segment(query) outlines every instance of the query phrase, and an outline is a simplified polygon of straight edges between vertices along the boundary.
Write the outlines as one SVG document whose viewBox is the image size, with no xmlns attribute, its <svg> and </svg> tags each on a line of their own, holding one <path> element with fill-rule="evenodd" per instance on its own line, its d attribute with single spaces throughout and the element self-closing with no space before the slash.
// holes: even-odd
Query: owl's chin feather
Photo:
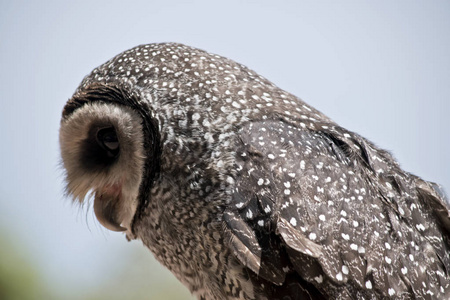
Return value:
<svg viewBox="0 0 450 300">
<path fill-rule="evenodd" d="M 101 225 L 108 229 L 112 231 L 125 231 L 128 229 L 121 226 L 121 221 L 119 216 L 120 206 L 120 194 L 114 193 L 96 193 L 94 201 L 94 210 L 96 217 Z"/>
</svg>

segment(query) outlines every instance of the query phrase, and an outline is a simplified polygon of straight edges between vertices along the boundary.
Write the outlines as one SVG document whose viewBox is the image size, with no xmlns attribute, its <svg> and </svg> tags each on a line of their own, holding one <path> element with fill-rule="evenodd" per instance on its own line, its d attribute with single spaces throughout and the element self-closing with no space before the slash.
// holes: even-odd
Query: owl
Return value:
<svg viewBox="0 0 450 300">
<path fill-rule="evenodd" d="M 164 43 L 137 46 L 118 55 L 92 71 L 82 82 L 63 109 L 60 132 L 60 145 L 68 195 L 81 203 L 92 199 L 96 218 L 107 229 L 124 233 L 128 240 L 138 239 L 199 299 L 450 299 L 450 224 L 449 205 L 440 187 L 402 170 L 390 154 L 359 135 L 340 126 L 320 112 L 246 67 L 226 58 L 181 44 Z"/>
</svg>

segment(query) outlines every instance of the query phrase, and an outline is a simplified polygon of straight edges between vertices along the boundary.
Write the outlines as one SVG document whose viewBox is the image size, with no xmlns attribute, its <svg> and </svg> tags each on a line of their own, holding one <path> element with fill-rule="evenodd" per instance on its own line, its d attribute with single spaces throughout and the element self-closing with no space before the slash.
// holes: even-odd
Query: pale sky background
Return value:
<svg viewBox="0 0 450 300">
<path fill-rule="evenodd" d="M 62 173 L 59 167 L 58 130 L 62 108 L 84 76 L 97 66 L 119 53 L 138 44 L 170 41 L 183 43 L 231 58 L 255 70 L 282 88 L 298 96 L 330 117 L 343 126 L 364 136 L 381 147 L 392 152 L 404 169 L 428 180 L 440 183 L 450 193 L 450 1 L 229 1 L 128 1 L 0 1 L 0 231 L 39 268 L 46 283 L 58 287 L 65 298 L 83 299 L 84 292 L 117 279 L 123 264 L 132 264 L 151 289 L 156 290 L 166 278 L 176 281 L 154 261 L 149 251 L 142 255 L 140 242 L 127 243 L 123 234 L 109 232 L 98 224 L 92 213 L 78 208 L 63 197 Z M 164 299 L 158 295 L 149 294 L 149 299 Z M 180 300 L 185 295 L 181 287 Z"/>
</svg>

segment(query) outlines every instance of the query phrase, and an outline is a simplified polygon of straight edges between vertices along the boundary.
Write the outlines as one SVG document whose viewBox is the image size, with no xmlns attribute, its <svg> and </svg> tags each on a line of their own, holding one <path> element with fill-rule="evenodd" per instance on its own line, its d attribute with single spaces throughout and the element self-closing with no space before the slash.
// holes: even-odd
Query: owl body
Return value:
<svg viewBox="0 0 450 300">
<path fill-rule="evenodd" d="M 101 224 L 112 230 L 125 231 L 128 239 L 138 239 L 200 299 L 376 299 L 385 298 L 412 299 L 450 299 L 449 209 L 438 187 L 402 170 L 391 156 L 362 137 L 339 126 L 320 112 L 247 68 L 228 59 L 180 44 L 165 43 L 139 46 L 124 52 L 97 68 L 85 78 L 64 109 L 60 135 L 63 163 L 67 173 L 67 192 L 82 201 L 90 190 L 94 198 L 94 211 Z"/>
</svg>

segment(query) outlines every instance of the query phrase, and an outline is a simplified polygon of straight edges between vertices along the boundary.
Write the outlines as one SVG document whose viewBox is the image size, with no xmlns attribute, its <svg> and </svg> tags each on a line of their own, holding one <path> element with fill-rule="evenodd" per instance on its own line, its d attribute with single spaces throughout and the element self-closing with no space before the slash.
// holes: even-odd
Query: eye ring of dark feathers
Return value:
<svg viewBox="0 0 450 300">
<path fill-rule="evenodd" d="M 116 133 L 116 129 L 112 126 L 113 127 L 109 127 L 99 128 L 96 134 L 97 143 L 105 150 L 108 156 L 112 158 L 117 157 L 120 151 L 120 144 Z"/>
</svg>

